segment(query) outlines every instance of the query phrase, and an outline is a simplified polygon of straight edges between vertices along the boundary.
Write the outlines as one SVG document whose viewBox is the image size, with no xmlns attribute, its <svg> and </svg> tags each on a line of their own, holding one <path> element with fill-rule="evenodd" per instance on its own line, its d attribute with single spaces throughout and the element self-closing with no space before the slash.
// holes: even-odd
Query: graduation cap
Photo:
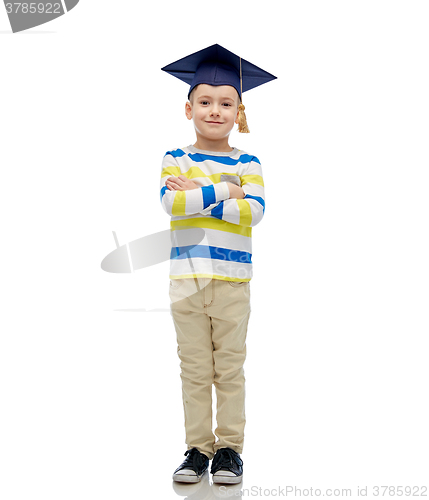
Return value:
<svg viewBox="0 0 429 500">
<path fill-rule="evenodd" d="M 200 84 L 207 84 L 215 86 L 224 85 L 230 85 L 236 89 L 241 101 L 242 97 L 242 93 L 277 78 L 273 75 L 267 72 L 227 50 L 218 44 L 215 44 L 185 57 L 160 69 L 191 85 L 188 94 L 188 98 L 195 87 Z M 239 132 L 249 132 L 244 111 L 244 105 L 240 102 L 239 109 Z"/>
</svg>

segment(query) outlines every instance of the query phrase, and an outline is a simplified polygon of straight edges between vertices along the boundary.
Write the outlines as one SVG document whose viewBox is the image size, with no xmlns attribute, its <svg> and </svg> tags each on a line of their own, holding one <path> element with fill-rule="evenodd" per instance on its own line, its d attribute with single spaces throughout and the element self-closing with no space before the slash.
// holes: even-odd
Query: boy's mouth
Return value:
<svg viewBox="0 0 429 500">
<path fill-rule="evenodd" d="M 223 122 L 211 121 L 206 121 L 206 123 L 215 124 L 223 124 Z"/>
</svg>

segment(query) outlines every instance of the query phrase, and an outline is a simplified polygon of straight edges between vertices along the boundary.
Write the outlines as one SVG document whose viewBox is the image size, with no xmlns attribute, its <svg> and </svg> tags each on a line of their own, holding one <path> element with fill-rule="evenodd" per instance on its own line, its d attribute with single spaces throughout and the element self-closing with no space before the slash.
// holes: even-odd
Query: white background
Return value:
<svg viewBox="0 0 429 500">
<path fill-rule="evenodd" d="M 266 217 L 253 231 L 252 313 L 248 333 L 246 372 L 247 419 L 242 488 L 350 488 L 356 498 L 358 488 L 368 487 L 368 497 L 374 485 L 428 485 L 428 309 L 429 53 L 428 3 L 421 1 L 178 2 L 82 0 L 69 14 L 26 32 L 12 34 L 5 10 L 0 5 L 1 326 L 0 367 L 1 499 L 84 499 L 207 498 L 223 493 L 213 487 L 174 490 L 171 478 L 185 451 L 180 374 L 173 323 L 169 312 L 126 312 L 117 309 L 168 309 L 168 262 L 129 274 L 109 274 L 100 268 L 101 260 L 116 247 L 112 230 L 121 244 L 169 228 L 169 219 L 159 202 L 159 177 L 164 151 L 194 143 L 194 129 L 183 113 L 188 86 L 159 68 L 216 42 L 277 76 L 277 80 L 243 94 L 251 134 L 232 133 L 230 143 L 260 158 L 266 187 Z"/>
</svg>

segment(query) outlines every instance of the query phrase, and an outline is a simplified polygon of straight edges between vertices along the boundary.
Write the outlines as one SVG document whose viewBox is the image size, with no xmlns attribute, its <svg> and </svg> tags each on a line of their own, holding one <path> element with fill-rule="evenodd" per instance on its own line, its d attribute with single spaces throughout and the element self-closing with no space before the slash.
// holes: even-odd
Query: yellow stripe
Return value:
<svg viewBox="0 0 429 500">
<path fill-rule="evenodd" d="M 216 279 L 224 281 L 243 282 L 247 282 L 251 280 L 251 278 L 247 279 L 230 277 L 226 277 L 221 275 L 199 274 L 185 274 L 181 275 L 169 275 L 169 279 L 173 280 L 178 279 L 184 279 L 197 277 L 198 278 L 209 278 Z"/>
<path fill-rule="evenodd" d="M 252 221 L 252 215 L 250 205 L 247 200 L 243 200 L 239 199 L 241 200 L 237 200 L 238 208 L 239 206 L 240 216 L 240 220 L 239 222 L 240 226 L 250 226 L 250 225 Z"/>
<path fill-rule="evenodd" d="M 210 180 L 215 184 L 221 182 L 221 176 L 224 175 L 236 176 L 239 177 L 236 172 L 223 172 L 210 175 L 207 174 L 197 166 L 191 166 L 187 171 L 183 173 L 186 177 L 190 179 L 195 178 L 206 178 Z"/>
<path fill-rule="evenodd" d="M 256 175 L 244 175 L 240 177 L 242 185 L 242 186 L 248 183 L 251 183 L 259 185 L 264 186 L 264 184 L 262 176 Z"/>
<path fill-rule="evenodd" d="M 210 218 L 206 216 L 206 217 L 186 219 L 182 220 L 171 221 L 171 229 L 173 230 L 180 229 L 180 226 L 200 227 L 201 228 L 213 229 L 232 233 L 242 235 L 248 237 L 252 237 L 252 228 L 230 223 L 229 222 L 211 217 Z"/>
<path fill-rule="evenodd" d="M 186 215 L 186 191 L 176 191 L 175 194 L 172 207 L 172 215 L 177 216 L 182 216 Z"/>
<path fill-rule="evenodd" d="M 174 166 L 170 166 L 168 167 L 164 167 L 162 170 L 161 174 L 161 178 L 174 175 L 173 176 L 177 177 L 180 175 L 181 175 L 180 167 Z"/>
<path fill-rule="evenodd" d="M 202 170 L 199 167 L 195 166 L 191 166 L 187 171 L 182 174 L 183 175 L 190 179 L 197 178 L 206 178 L 210 179 L 213 183 L 217 183 L 220 182 L 220 178 L 221 174 L 216 174 L 208 175 Z M 233 174 L 231 175 L 235 175 L 237 174 Z"/>
</svg>

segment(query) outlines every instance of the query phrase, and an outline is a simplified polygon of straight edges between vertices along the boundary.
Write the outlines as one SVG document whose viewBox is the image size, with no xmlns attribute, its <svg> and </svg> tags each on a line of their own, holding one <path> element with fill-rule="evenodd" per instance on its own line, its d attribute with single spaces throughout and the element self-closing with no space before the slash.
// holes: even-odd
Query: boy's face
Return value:
<svg viewBox="0 0 429 500">
<path fill-rule="evenodd" d="M 199 135 L 212 141 L 224 139 L 228 137 L 235 123 L 238 123 L 238 113 L 239 97 L 235 88 L 229 85 L 215 86 L 204 84 L 200 84 L 195 88 L 191 97 L 192 102 L 187 102 L 185 109 L 186 115 L 189 120 L 193 119 L 197 136 Z"/>
</svg>

